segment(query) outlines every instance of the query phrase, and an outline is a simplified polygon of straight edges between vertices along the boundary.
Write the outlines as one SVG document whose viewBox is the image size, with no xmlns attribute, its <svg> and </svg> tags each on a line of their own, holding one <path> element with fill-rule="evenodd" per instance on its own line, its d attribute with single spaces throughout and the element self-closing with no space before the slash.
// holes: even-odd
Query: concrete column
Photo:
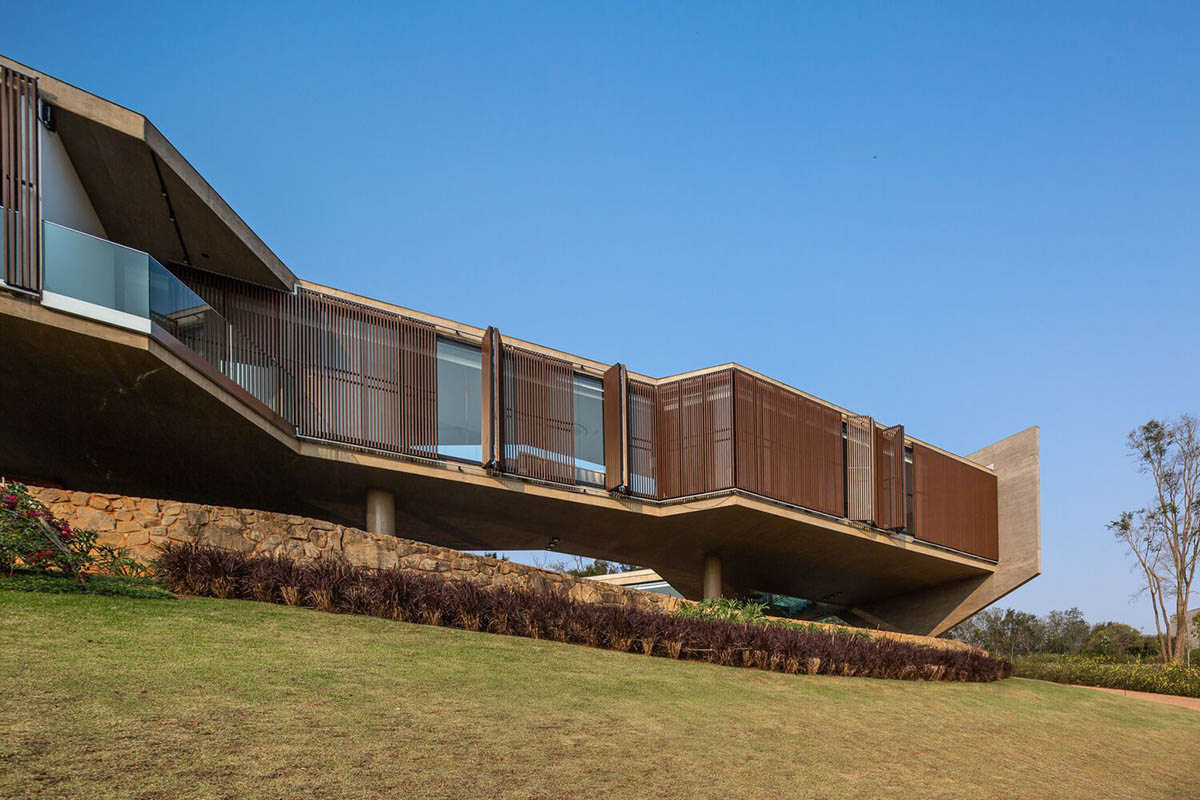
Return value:
<svg viewBox="0 0 1200 800">
<path fill-rule="evenodd" d="M 718 554 L 712 553 L 705 556 L 703 576 L 703 600 L 722 597 L 722 563 L 721 558 Z"/>
<path fill-rule="evenodd" d="M 367 531 L 373 533 L 395 535 L 395 499 L 392 493 L 384 490 L 376 489 L 370 489 L 367 493 L 366 505 Z"/>
</svg>

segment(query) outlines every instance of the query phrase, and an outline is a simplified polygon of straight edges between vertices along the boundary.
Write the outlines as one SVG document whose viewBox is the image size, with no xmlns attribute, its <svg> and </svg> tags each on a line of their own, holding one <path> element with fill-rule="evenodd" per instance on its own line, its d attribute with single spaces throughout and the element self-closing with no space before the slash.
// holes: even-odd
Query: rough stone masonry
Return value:
<svg viewBox="0 0 1200 800">
<path fill-rule="evenodd" d="M 30 494 L 74 527 L 97 530 L 99 543 L 128 550 L 136 558 L 147 563 L 156 556 L 157 548 L 170 542 L 197 542 L 245 554 L 286 556 L 301 562 L 336 557 L 356 566 L 375 568 L 397 567 L 467 581 L 483 586 L 503 586 L 562 592 L 579 601 L 674 611 L 681 605 L 679 598 L 572 577 L 561 573 L 339 525 L 320 520 L 272 512 L 30 486 Z"/>
</svg>

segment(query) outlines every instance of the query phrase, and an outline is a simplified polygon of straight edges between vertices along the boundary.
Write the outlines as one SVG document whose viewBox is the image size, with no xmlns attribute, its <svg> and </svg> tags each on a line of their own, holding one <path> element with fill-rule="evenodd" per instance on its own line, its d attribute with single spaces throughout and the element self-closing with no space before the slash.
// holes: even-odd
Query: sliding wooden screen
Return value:
<svg viewBox="0 0 1200 800">
<path fill-rule="evenodd" d="M 659 498 L 657 465 L 659 459 L 658 388 L 651 384 L 630 379 L 628 386 L 629 487 L 631 494 L 648 498 Z"/>
<path fill-rule="evenodd" d="M 874 471 L 874 522 L 877 527 L 886 530 L 901 530 L 905 525 L 906 514 L 905 505 L 906 488 L 904 482 L 905 471 L 904 450 L 904 430 L 902 424 L 888 428 L 874 428 L 874 452 L 875 456 Z"/>
<path fill-rule="evenodd" d="M 288 399 L 295 412 L 280 414 L 295 421 L 298 434 L 403 454 L 434 458 L 437 452 L 437 394 L 436 331 L 432 324 L 302 287 L 291 294 L 182 265 L 172 265 L 172 271 L 226 320 L 236 334 L 233 341 L 244 341 L 247 348 L 260 348 L 282 366 Z M 232 352 L 233 359 L 249 364 L 253 353 Z"/>
<path fill-rule="evenodd" d="M 735 374 L 736 396 L 736 484 L 739 488 L 781 501 L 830 513 L 842 514 L 841 433 L 841 415 L 795 392 L 738 370 Z"/>
<path fill-rule="evenodd" d="M 846 512 L 849 519 L 873 524 L 875 520 L 875 423 L 871 417 L 850 415 L 846 419 L 845 451 L 846 455 Z"/>
<path fill-rule="evenodd" d="M 3 279 L 8 286 L 38 293 L 42 291 L 42 239 L 40 215 L 40 168 L 37 78 L 0 66 L 0 195 L 2 239 Z"/>
<path fill-rule="evenodd" d="M 293 296 L 287 295 L 283 329 L 283 360 L 300 385 L 297 431 L 304 435 L 405 454 L 432 457 L 436 456 L 437 432 L 436 391 L 436 332 L 432 325 L 320 293 L 301 289 Z"/>
<path fill-rule="evenodd" d="M 573 381 L 574 373 L 570 363 L 561 359 L 515 347 L 505 346 L 503 364 L 503 419 L 502 442 L 504 472 L 541 480 L 575 484 L 574 446 Z"/>
<path fill-rule="evenodd" d="M 657 485 L 659 498 L 672 498 L 704 493 L 733 487 L 733 370 L 726 370 L 659 385 L 657 389 L 658 401 L 658 437 Z"/>
<path fill-rule="evenodd" d="M 998 560 L 998 509 L 996 476 L 988 471 L 964 463 L 918 443 L 913 444 L 914 500 L 914 536 L 919 539 L 993 560 Z"/>
<path fill-rule="evenodd" d="M 404 317 L 399 317 L 399 345 L 400 372 L 399 399 L 399 451 L 432 458 L 437 454 L 438 423 L 437 408 L 437 340 L 436 329 L 432 324 Z"/>
</svg>

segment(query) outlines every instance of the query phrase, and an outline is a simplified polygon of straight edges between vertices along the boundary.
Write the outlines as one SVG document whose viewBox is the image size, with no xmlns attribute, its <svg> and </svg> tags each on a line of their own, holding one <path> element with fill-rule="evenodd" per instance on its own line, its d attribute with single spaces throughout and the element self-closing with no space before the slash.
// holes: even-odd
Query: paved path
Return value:
<svg viewBox="0 0 1200 800">
<path fill-rule="evenodd" d="M 1074 685 L 1080 688 L 1091 689 L 1117 695 L 1139 698 L 1164 704 L 1180 706 L 1195 711 L 1200 711 L 1200 698 L 1188 697 L 1118 689 L 1104 687 L 1084 686 Z"/>
</svg>

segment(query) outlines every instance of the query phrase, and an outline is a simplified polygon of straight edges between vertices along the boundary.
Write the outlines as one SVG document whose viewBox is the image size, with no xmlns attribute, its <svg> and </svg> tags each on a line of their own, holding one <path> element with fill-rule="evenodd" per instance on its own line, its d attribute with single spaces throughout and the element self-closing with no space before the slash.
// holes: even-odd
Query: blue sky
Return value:
<svg viewBox="0 0 1200 800">
<path fill-rule="evenodd" d="M 1200 410 L 1197 325 L 1198 253 L 1200 6 L 1185 3 L 819 4 L 802 3 L 406 4 L 32 4 L 6 19 L 0 51 L 146 114 L 295 272 L 304 277 L 659 375 L 733 360 L 956 451 L 966 453 L 1035 423 L 1041 425 L 1044 575 L 1004 602 L 1036 612 L 1078 604 L 1091 619 L 1118 618 L 1152 629 L 1149 604 L 1129 601 L 1138 579 L 1104 524 L 1149 495 L 1124 449 L 1124 433 L 1151 417 Z"/>
</svg>

